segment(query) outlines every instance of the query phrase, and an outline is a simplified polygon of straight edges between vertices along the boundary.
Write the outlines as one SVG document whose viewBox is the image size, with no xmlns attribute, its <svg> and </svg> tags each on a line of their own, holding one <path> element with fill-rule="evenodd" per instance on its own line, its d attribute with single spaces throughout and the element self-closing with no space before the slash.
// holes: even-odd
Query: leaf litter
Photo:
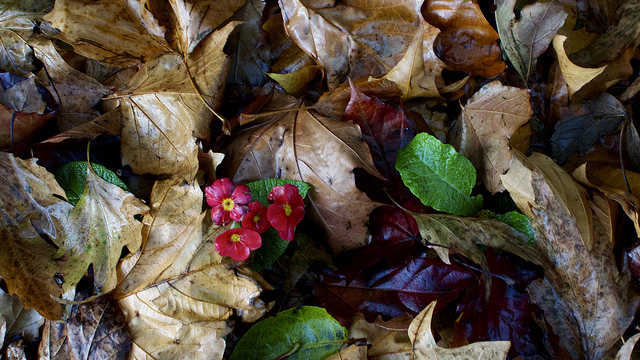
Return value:
<svg viewBox="0 0 640 360">
<path fill-rule="evenodd" d="M 2 299 L 0 327 L 7 351 L 49 358 L 96 358 L 221 359 L 268 347 L 279 350 L 266 356 L 365 358 L 489 358 L 524 357 L 595 359 L 606 357 L 631 358 L 636 337 L 621 346 L 636 331 L 637 289 L 638 179 L 635 62 L 638 42 L 636 1 L 575 3 L 564 1 L 518 3 L 499 0 L 494 7 L 475 1 L 441 0 L 388 2 L 281 0 L 96 2 L 62 0 L 7 2 L 0 5 L 0 115 L 1 237 L 0 268 Z M 239 263 L 215 251 L 215 238 L 237 225 L 215 226 L 202 191 L 217 178 L 230 177 L 237 184 L 298 181 L 307 191 L 307 217 L 296 227 L 294 240 L 264 263 L 259 251 Z M 337 337 L 305 338 L 304 343 L 251 338 L 249 327 L 256 322 L 269 335 L 286 327 L 260 319 L 313 308 L 323 315 L 288 318 L 287 322 L 318 334 L 345 332 Z M 52 175 L 60 165 L 80 160 L 88 176 L 74 182 L 75 207 Z M 119 148 L 119 153 L 79 158 L 74 154 L 88 142 Z M 86 163 L 93 163 L 112 180 L 104 181 Z M 518 218 L 517 229 L 498 219 Z"/>
</svg>

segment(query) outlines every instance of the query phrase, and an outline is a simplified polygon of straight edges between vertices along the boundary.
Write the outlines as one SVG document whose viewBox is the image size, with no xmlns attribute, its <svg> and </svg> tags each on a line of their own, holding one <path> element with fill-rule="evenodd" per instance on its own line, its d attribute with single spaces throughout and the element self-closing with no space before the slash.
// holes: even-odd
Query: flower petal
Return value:
<svg viewBox="0 0 640 360">
<path fill-rule="evenodd" d="M 241 222 L 244 216 L 249 210 L 248 206 L 244 205 L 240 205 L 236 203 L 233 208 L 229 213 L 230 218 L 234 220 L 234 221 Z"/>
<path fill-rule="evenodd" d="M 237 204 L 241 204 L 244 205 L 248 204 L 251 200 L 252 199 L 252 195 L 249 187 L 245 185 L 237 185 L 231 196 L 232 200 Z"/>
<path fill-rule="evenodd" d="M 285 211 L 280 204 L 271 204 L 268 208 L 267 213 L 267 217 L 270 223 L 276 230 L 281 231 L 286 229 L 288 223 Z"/>
</svg>

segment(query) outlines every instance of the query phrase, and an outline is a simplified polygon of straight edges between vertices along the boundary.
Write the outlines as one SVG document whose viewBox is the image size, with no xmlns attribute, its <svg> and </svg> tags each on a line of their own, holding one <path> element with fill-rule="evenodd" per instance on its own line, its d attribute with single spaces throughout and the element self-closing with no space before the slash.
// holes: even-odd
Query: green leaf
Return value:
<svg viewBox="0 0 640 360">
<path fill-rule="evenodd" d="M 400 173 L 404 183 L 425 205 L 430 206 L 437 210 L 456 215 L 469 215 L 478 212 L 481 208 L 483 199 L 481 195 L 471 197 L 471 192 L 476 182 L 476 170 L 468 159 L 456 152 L 453 146 L 444 144 L 434 137 L 426 133 L 420 133 L 404 148 L 398 152 L 396 168 Z"/>
<path fill-rule="evenodd" d="M 274 228 L 271 228 L 262 234 L 262 246 L 254 252 L 254 256 L 252 266 L 253 270 L 259 272 L 273 264 L 287 249 L 289 242 L 282 240 Z M 296 185 L 303 200 L 312 186 L 304 182 L 284 179 L 264 179 L 245 184 L 250 188 L 252 195 L 252 201 L 258 201 L 264 205 L 269 207 L 268 195 L 272 190 L 274 186 L 281 186 L 287 184 Z"/>
<path fill-rule="evenodd" d="M 343 342 L 347 340 L 347 331 L 332 317 L 322 308 L 309 306 L 282 311 L 274 317 L 270 317 L 252 326 L 235 347 L 229 360 L 239 360 L 250 359 L 259 360 L 263 359 L 267 360 L 283 358 L 287 355 L 287 360 L 304 359 L 324 359 L 338 351 Z"/>
<path fill-rule="evenodd" d="M 304 182 L 294 180 L 280 179 L 264 179 L 245 184 L 250 188 L 252 195 L 252 201 L 258 201 L 267 207 L 269 204 L 268 199 L 268 195 L 272 190 L 273 186 L 281 186 L 287 184 L 294 185 L 298 187 L 299 192 L 303 199 L 306 197 L 307 192 L 311 189 L 310 185 Z"/>
<path fill-rule="evenodd" d="M 80 198 L 85 186 L 87 174 L 87 161 L 74 161 L 61 166 L 55 172 L 55 179 L 64 190 L 69 203 L 76 205 Z M 103 166 L 98 164 L 92 163 L 92 168 L 97 175 L 104 180 L 110 183 L 118 186 L 124 190 L 129 191 L 126 185 L 115 173 Z"/>
<path fill-rule="evenodd" d="M 497 214 L 490 210 L 485 209 L 476 215 L 480 217 L 491 218 L 496 219 L 510 226 L 528 236 L 529 243 L 533 243 L 535 234 L 533 229 L 530 223 L 531 219 L 527 216 L 523 214 L 518 211 L 510 211 L 504 214 Z"/>
</svg>

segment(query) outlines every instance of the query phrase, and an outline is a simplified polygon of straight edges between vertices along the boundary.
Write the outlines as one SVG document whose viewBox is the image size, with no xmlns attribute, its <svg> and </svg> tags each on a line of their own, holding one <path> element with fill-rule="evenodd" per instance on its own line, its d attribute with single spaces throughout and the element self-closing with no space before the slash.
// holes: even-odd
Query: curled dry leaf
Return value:
<svg viewBox="0 0 640 360">
<path fill-rule="evenodd" d="M 249 0 L 236 15 L 233 19 L 243 21 L 238 30 L 231 34 L 229 41 L 228 52 L 231 60 L 229 71 L 226 82 L 240 84 L 250 84 L 256 86 L 262 85 L 266 79 L 265 75 L 269 70 L 270 51 L 266 43 L 262 28 L 262 16 L 265 6 L 265 0 Z"/>
<path fill-rule="evenodd" d="M 56 101 L 61 101 L 58 119 L 59 128 L 64 131 L 88 122 L 99 116 L 99 112 L 93 108 L 110 90 L 92 78 L 79 71 L 74 69 L 67 64 L 55 48 L 52 42 L 48 40 L 34 41 L 32 43 L 36 58 L 42 62 L 46 68 L 48 76 L 41 74 L 41 78 L 49 84 L 48 88 L 50 93 L 55 95 Z"/>
<path fill-rule="evenodd" d="M 640 338 L 640 333 L 634 335 L 625 342 L 625 343 L 620 349 L 617 354 L 615 358 L 615 360 L 631 360 L 632 353 L 635 346 L 637 342 Z"/>
<path fill-rule="evenodd" d="M 105 135 L 116 136 L 120 135 L 121 123 L 120 124 L 121 119 L 119 110 L 113 110 L 96 118 L 92 121 L 83 124 L 65 131 L 50 138 L 40 143 L 43 144 L 50 144 L 59 143 L 71 139 L 88 139 L 92 140 L 96 138 L 100 135 Z"/>
<path fill-rule="evenodd" d="M 97 293 L 106 293 L 114 289 L 117 283 L 116 266 L 122 252 L 123 247 L 127 247 L 131 253 L 135 253 L 141 245 L 141 236 L 142 224 L 134 219 L 134 215 L 145 214 L 149 208 L 132 194 L 102 179 L 88 165 L 87 170 L 87 178 L 83 192 L 77 204 L 69 213 L 69 220 L 74 226 L 64 239 L 57 253 L 57 257 L 65 256 L 62 272 L 63 282 L 62 286 L 65 292 L 74 289 L 91 264 L 93 265 L 94 283 Z"/>
<path fill-rule="evenodd" d="M 581 200 L 584 189 L 573 183 L 569 176 L 557 164 L 542 155 L 536 155 L 532 162 L 518 156 L 508 173 L 501 177 L 521 211 L 530 213 L 535 234 L 534 245 L 514 242 L 514 246 L 533 249 L 543 261 L 531 258 L 524 252 L 516 252 L 525 259 L 543 266 L 545 278 L 531 283 L 528 288 L 532 300 L 540 307 L 551 330 L 563 342 L 551 344 L 553 352 L 559 351 L 562 346 L 575 358 L 597 359 L 616 342 L 631 322 L 638 302 L 629 295 L 629 273 L 619 273 L 607 232 L 599 221 L 593 221 L 589 203 Z M 590 216 L 583 217 L 577 213 L 582 209 L 581 201 L 585 204 Z M 585 226 L 591 233 L 591 242 L 585 241 Z"/>
<path fill-rule="evenodd" d="M 96 3 L 79 0 L 56 1 L 54 9 L 43 18 L 50 21 L 54 27 L 62 31 L 56 37 L 73 46 L 75 52 L 86 57 L 125 67 L 138 65 L 170 50 L 164 38 L 165 30 L 147 9 L 144 1 L 136 0 L 125 2 L 116 2 Z"/>
<path fill-rule="evenodd" d="M 565 35 L 556 35 L 553 40 L 553 46 L 557 56 L 561 71 L 566 82 L 568 92 L 570 97 L 584 86 L 593 80 L 605 71 L 606 65 L 596 68 L 589 68 L 581 67 L 573 63 L 568 57 L 564 47 L 564 44 L 567 38 Z"/>
<path fill-rule="evenodd" d="M 132 341 L 128 331 L 124 316 L 116 301 L 106 295 L 88 303 L 75 306 L 69 319 L 64 323 L 58 323 L 47 321 L 43 329 L 42 338 L 38 351 L 39 359 L 44 360 L 54 360 L 75 359 L 79 360 L 100 359 L 113 359 L 124 360 L 131 347 Z"/>
<path fill-rule="evenodd" d="M 626 175 L 632 191 L 631 193 L 627 190 L 625 180 L 621 169 L 619 168 L 601 164 L 593 165 L 589 163 L 585 163 L 575 170 L 572 175 L 576 181 L 589 188 L 599 190 L 608 198 L 618 203 L 633 222 L 638 236 L 640 236 L 640 201 L 635 194 L 640 194 L 640 174 L 626 170 Z"/>
<path fill-rule="evenodd" d="M 35 339 L 40 337 L 39 327 L 44 323 L 43 317 L 34 309 L 26 309 L 17 295 L 10 295 L 0 289 L 0 318 L 4 321 L 6 333 L 0 335 L 0 339 L 4 339 L 4 346 L 16 336 L 23 336 L 27 343 L 32 343 Z"/>
<path fill-rule="evenodd" d="M 562 26 L 567 15 L 563 5 L 559 1 L 539 2 L 524 6 L 517 21 L 514 12 L 515 0 L 501 0 L 496 2 L 496 20 L 502 46 L 507 56 L 525 83 L 528 79 L 532 68 L 534 68 L 538 57 L 546 51 L 555 35 Z"/>
<path fill-rule="evenodd" d="M 198 166 L 196 138 L 209 138 L 209 125 L 215 118 L 210 108 L 219 108 L 219 101 L 227 71 L 228 59 L 222 51 L 228 36 L 238 23 L 232 22 L 204 39 L 198 48 L 185 59 L 175 54 L 167 54 L 146 63 L 124 88 L 117 91 L 113 99 L 108 101 L 118 103 L 122 124 L 121 145 L 122 161 L 124 165 L 129 165 L 135 173 L 168 174 L 181 175 L 189 181 L 194 178 Z"/>
<path fill-rule="evenodd" d="M 422 13 L 426 21 L 442 31 L 437 38 L 435 43 L 436 53 L 445 63 L 449 70 L 468 72 L 478 76 L 492 77 L 504 71 L 505 65 L 501 58 L 500 48 L 497 43 L 499 36 L 486 19 L 477 3 L 472 1 L 460 0 L 438 0 L 436 1 L 426 1 L 422 9 Z"/>
<path fill-rule="evenodd" d="M 380 76 L 385 74 L 399 62 L 421 26 L 422 20 L 419 9 L 421 2 L 413 0 L 405 0 L 390 2 L 383 0 L 366 1 L 362 0 L 353 0 L 331 7 L 314 7 L 301 0 L 279 0 L 288 37 L 306 53 L 316 60 L 324 69 L 329 87 L 335 88 L 344 81 L 346 76 L 355 79 L 367 76 Z"/>
<path fill-rule="evenodd" d="M 360 131 L 353 123 L 333 121 L 311 110 L 299 109 L 301 102 L 285 94 L 275 92 L 270 102 L 261 111 L 266 115 L 260 117 L 260 123 L 239 132 L 231 138 L 231 144 L 227 147 L 229 154 L 229 164 L 224 173 L 238 183 L 243 183 L 266 178 L 278 178 L 304 181 L 314 187 L 309 193 L 310 204 L 307 209 L 327 231 L 329 244 L 334 252 L 340 252 L 365 245 L 368 237 L 366 226 L 369 214 L 379 204 L 372 201 L 356 188 L 353 171 L 357 167 L 363 168 L 372 174 L 380 176 L 373 163 L 367 145 L 360 140 Z"/>
<path fill-rule="evenodd" d="M 62 268 L 53 258 L 57 250 L 51 241 L 58 245 L 66 236 L 69 229 L 67 217 L 73 206 L 63 200 L 64 192 L 57 183 L 53 175 L 36 164 L 36 159 L 22 160 L 4 152 L 0 152 L 0 192 L 6 196 L 0 197 L 0 237 L 3 249 L 0 253 L 0 274 L 5 280 L 10 294 L 17 294 L 27 308 L 33 308 L 48 319 L 59 320 L 62 316 L 62 307 L 52 297 L 61 297 L 62 288 L 56 284 L 55 278 Z"/>
<path fill-rule="evenodd" d="M 32 49 L 26 41 L 32 36 L 37 25 L 37 22 L 42 20 L 42 17 L 52 9 L 54 2 L 49 0 L 45 1 L 37 0 L 21 1 L 23 0 L 13 0 L 0 2 L 0 37 L 2 41 L 0 44 L 0 70 L 10 72 L 19 76 L 28 77 L 32 71 L 36 69 L 33 64 L 34 58 Z"/>
<path fill-rule="evenodd" d="M 444 82 L 441 75 L 442 70 L 444 70 L 445 65 L 436 55 L 433 50 L 433 44 L 440 30 L 426 22 L 422 21 L 419 28 L 405 53 L 403 58 L 398 62 L 396 66 L 387 73 L 384 78 L 395 82 L 403 95 L 403 99 L 406 100 L 416 97 L 441 97 L 438 89 L 444 87 Z"/>
<path fill-rule="evenodd" d="M 441 360 L 445 359 L 486 360 L 501 360 L 506 359 L 510 345 L 510 341 L 496 341 L 478 342 L 455 348 L 442 348 L 437 345 L 431 329 L 431 325 L 433 313 L 436 306 L 436 301 L 433 301 L 413 320 L 409 328 L 408 334 L 413 346 L 413 360 Z"/>
<path fill-rule="evenodd" d="M 376 98 L 383 102 L 396 101 L 401 98 L 401 93 L 394 82 L 384 79 L 376 79 L 372 81 L 368 81 L 364 78 L 359 80 L 343 83 L 337 88 L 324 93 L 314 106 L 314 109 L 326 116 L 336 120 L 342 119 L 349 102 L 351 101 L 352 91 L 352 87 L 356 88 L 367 96 Z"/>
<path fill-rule="evenodd" d="M 408 327 L 409 321 L 404 331 L 401 331 L 387 327 L 385 323 L 381 322 L 370 323 L 361 318 L 356 318 L 353 323 L 349 326 L 349 339 L 366 338 L 368 347 L 367 354 L 367 359 L 378 360 L 390 359 L 394 355 L 393 359 L 398 359 L 409 360 L 412 352 L 412 347 L 406 330 Z"/>
<path fill-rule="evenodd" d="M 230 330 L 226 322 L 235 309 L 242 314 L 244 319 L 249 315 L 258 317 L 265 312 L 265 305 L 257 298 L 261 289 L 251 270 L 242 268 L 234 269 L 228 264 L 222 263 L 222 257 L 215 251 L 214 240 L 225 229 L 213 225 L 208 212 L 202 212 L 195 221 L 184 243 L 173 256 L 173 262 L 153 279 L 152 283 L 141 291 L 122 295 L 119 303 L 125 314 L 134 343 L 130 356 L 133 359 L 173 359 L 178 358 L 201 359 L 221 359 L 225 346 L 224 337 Z"/>
<path fill-rule="evenodd" d="M 518 128 L 527 122 L 533 113 L 529 99 L 528 90 L 501 85 L 497 80 L 484 86 L 467 102 L 451 132 L 449 143 L 453 145 L 466 157 L 471 160 L 480 175 L 480 179 L 493 194 L 505 190 L 500 178 L 509 168 L 513 156 L 509 141 Z"/>
</svg>

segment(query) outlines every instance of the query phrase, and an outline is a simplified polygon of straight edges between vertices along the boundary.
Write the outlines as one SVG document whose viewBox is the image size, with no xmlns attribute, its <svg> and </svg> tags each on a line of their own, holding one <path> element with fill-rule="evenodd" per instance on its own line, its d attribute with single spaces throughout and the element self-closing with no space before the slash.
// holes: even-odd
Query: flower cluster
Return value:
<svg viewBox="0 0 640 360">
<path fill-rule="evenodd" d="M 248 185 L 235 185 L 229 178 L 222 178 L 215 181 L 212 185 L 205 188 L 205 195 L 207 202 L 212 208 L 212 219 L 216 225 L 228 225 L 233 221 L 242 226 L 227 230 L 216 237 L 215 247 L 221 256 L 231 256 L 235 262 L 245 260 L 249 257 L 250 250 L 258 249 L 262 243 L 260 234 L 265 232 L 272 226 L 277 230 L 280 237 L 286 241 L 292 241 L 294 236 L 294 228 L 303 219 L 305 211 L 304 202 L 296 186 L 288 184 L 281 186 L 274 186 L 268 196 L 269 206 L 267 207 L 258 201 L 251 201 L 252 195 Z"/>
</svg>

